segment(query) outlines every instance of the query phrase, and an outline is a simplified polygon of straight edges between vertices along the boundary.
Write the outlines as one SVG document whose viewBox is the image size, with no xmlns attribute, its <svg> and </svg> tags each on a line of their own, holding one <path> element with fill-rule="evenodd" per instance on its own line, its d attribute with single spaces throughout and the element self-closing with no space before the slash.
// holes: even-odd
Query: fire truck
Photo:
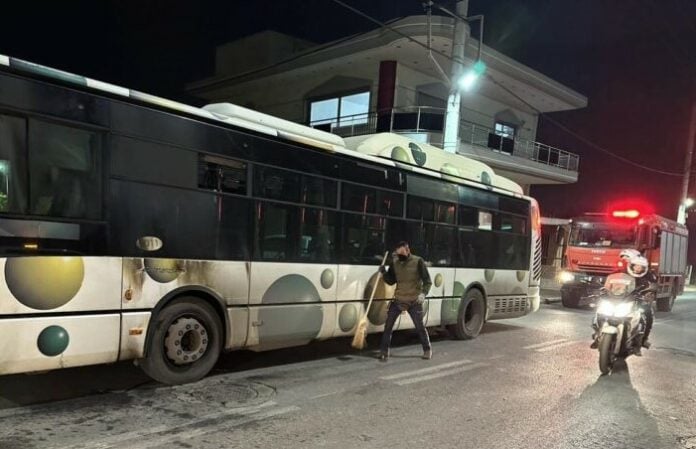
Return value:
<svg viewBox="0 0 696 449">
<path fill-rule="evenodd" d="M 638 249 L 648 260 L 650 268 L 658 277 L 658 287 L 656 295 L 656 305 L 658 311 L 671 311 L 677 296 L 683 293 L 685 281 L 688 238 L 687 227 L 676 222 L 654 214 L 642 215 L 638 209 L 628 210 L 616 210 L 606 213 L 591 213 L 571 220 L 571 230 L 564 258 L 564 270 L 560 274 L 562 303 L 566 307 L 577 307 L 590 305 L 594 297 L 590 294 L 603 285 L 607 275 L 623 269 L 619 256 L 622 250 L 628 248 Z"/>
</svg>

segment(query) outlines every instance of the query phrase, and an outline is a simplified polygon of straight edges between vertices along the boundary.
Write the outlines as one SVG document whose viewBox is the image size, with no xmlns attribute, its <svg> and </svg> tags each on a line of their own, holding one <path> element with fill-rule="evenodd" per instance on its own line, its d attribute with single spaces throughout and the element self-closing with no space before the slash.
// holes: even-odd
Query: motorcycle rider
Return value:
<svg viewBox="0 0 696 449">
<path fill-rule="evenodd" d="M 649 336 L 654 322 L 654 316 L 652 303 L 654 299 L 654 293 L 649 291 L 653 285 L 657 283 L 657 277 L 653 272 L 649 270 L 649 264 L 647 259 L 643 255 L 634 256 L 630 259 L 626 268 L 628 274 L 634 277 L 636 281 L 636 291 L 640 296 L 646 322 L 645 332 L 643 336 L 642 347 L 650 348 Z M 637 348 L 636 355 L 641 356 L 641 348 Z"/>
<path fill-rule="evenodd" d="M 620 258 L 617 269 L 614 273 L 625 273 L 631 276 L 635 279 L 635 293 L 640 295 L 643 310 L 646 324 L 642 343 L 642 347 L 649 348 L 650 344 L 648 338 L 652 328 L 654 319 L 652 304 L 654 297 L 653 293 L 647 292 L 653 284 L 657 282 L 657 278 L 655 274 L 648 269 L 649 265 L 647 260 L 638 250 L 632 249 L 625 249 L 620 254 Z M 591 346 L 592 349 L 596 349 L 598 345 L 596 338 L 598 329 L 595 326 L 594 340 Z M 640 346 L 636 351 L 636 356 L 642 356 Z"/>
<path fill-rule="evenodd" d="M 618 268 L 616 272 L 626 272 L 626 269 L 631 258 L 636 256 L 640 256 L 642 254 L 638 250 L 629 248 L 622 250 L 619 256 Z"/>
</svg>

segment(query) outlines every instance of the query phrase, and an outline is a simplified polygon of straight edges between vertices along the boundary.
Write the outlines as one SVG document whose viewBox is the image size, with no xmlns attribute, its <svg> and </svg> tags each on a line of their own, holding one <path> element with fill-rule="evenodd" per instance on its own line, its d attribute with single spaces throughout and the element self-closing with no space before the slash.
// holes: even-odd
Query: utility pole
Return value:
<svg viewBox="0 0 696 449">
<path fill-rule="evenodd" d="M 689 188 L 689 182 L 692 163 L 692 159 L 696 137 L 696 97 L 692 101 L 689 128 L 687 138 L 687 144 L 685 160 L 684 173 L 682 185 L 682 189 L 677 219 L 677 223 L 685 224 L 686 220 L 686 213 Z"/>
<path fill-rule="evenodd" d="M 466 44 L 466 40 L 470 33 L 470 28 L 468 22 L 454 17 L 455 24 L 453 40 L 452 53 L 451 82 L 445 119 L 443 143 L 443 149 L 448 152 L 453 153 L 457 152 L 459 140 L 460 109 L 461 97 L 458 81 L 462 76 L 464 72 L 464 57 Z M 456 15 L 462 18 L 467 17 L 468 11 L 468 0 L 458 0 L 456 6 Z"/>
</svg>

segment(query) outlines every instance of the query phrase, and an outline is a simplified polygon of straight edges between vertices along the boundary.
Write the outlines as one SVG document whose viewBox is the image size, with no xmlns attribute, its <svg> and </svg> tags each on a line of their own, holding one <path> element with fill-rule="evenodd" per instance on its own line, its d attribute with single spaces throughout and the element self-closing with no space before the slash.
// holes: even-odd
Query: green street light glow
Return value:
<svg viewBox="0 0 696 449">
<path fill-rule="evenodd" d="M 458 84 L 461 89 L 468 91 L 473 87 L 478 79 L 485 73 L 486 67 L 485 63 L 480 60 L 474 64 L 472 68 L 459 79 Z"/>
</svg>

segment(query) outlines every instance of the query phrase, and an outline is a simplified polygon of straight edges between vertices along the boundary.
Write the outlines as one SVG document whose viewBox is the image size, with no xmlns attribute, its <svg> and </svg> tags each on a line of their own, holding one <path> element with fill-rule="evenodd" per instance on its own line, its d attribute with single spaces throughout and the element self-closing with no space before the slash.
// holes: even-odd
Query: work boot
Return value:
<svg viewBox="0 0 696 449">
<path fill-rule="evenodd" d="M 590 348 L 593 349 L 597 349 L 598 347 L 598 339 L 595 339 L 591 345 Z"/>
<path fill-rule="evenodd" d="M 651 346 L 651 344 L 649 340 L 648 339 L 644 339 L 642 346 L 647 349 L 649 349 Z"/>
<path fill-rule="evenodd" d="M 388 360 L 389 356 L 389 354 L 384 352 L 381 352 L 379 356 L 378 355 L 378 360 L 381 362 L 385 362 Z"/>
<path fill-rule="evenodd" d="M 421 358 L 425 360 L 430 360 L 432 357 L 432 349 L 426 349 L 428 350 L 424 350 L 424 352 Z"/>
</svg>

